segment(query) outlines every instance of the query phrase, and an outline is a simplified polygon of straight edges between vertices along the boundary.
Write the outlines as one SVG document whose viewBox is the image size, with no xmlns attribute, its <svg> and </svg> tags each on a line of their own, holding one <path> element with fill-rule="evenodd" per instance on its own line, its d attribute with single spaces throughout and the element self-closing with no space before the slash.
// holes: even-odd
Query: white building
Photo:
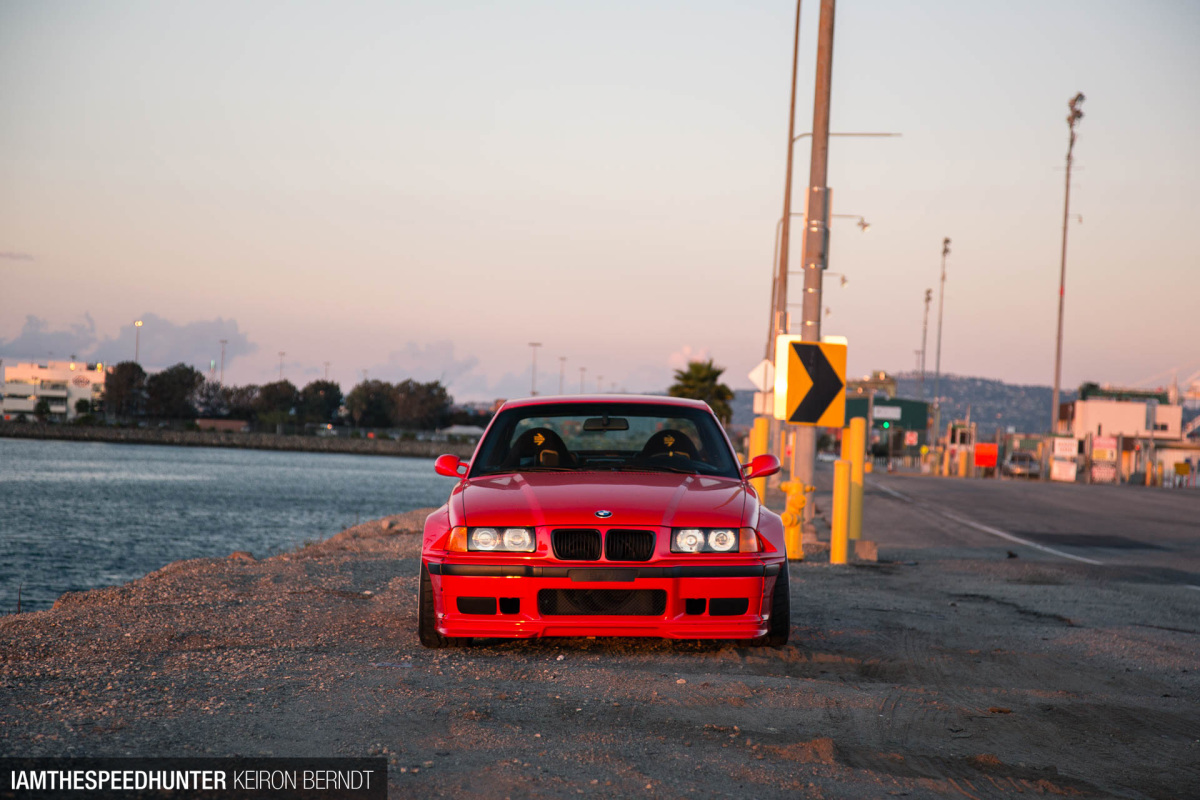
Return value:
<svg viewBox="0 0 1200 800">
<path fill-rule="evenodd" d="M 39 400 L 48 400 L 51 415 L 66 420 L 77 418 L 76 406 L 79 400 L 88 400 L 91 404 L 103 400 L 106 374 L 104 364 L 79 361 L 52 361 L 44 363 L 21 363 L 3 366 L 3 381 L 0 385 L 0 410 L 5 421 L 15 421 L 23 415 L 32 421 Z"/>
<path fill-rule="evenodd" d="M 1091 398 L 1064 404 L 1060 412 L 1057 434 L 1070 435 L 1081 441 L 1089 434 L 1096 436 L 1120 436 L 1137 439 L 1178 440 L 1182 438 L 1182 407 L 1177 405 L 1154 404 L 1152 420 L 1150 403 L 1102 398 Z"/>
</svg>

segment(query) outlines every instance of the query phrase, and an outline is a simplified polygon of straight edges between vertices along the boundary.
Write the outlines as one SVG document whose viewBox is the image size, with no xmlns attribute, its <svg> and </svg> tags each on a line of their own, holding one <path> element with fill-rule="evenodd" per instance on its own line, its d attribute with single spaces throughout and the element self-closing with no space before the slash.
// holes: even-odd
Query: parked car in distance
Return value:
<svg viewBox="0 0 1200 800">
<path fill-rule="evenodd" d="M 1012 477 L 1024 477 L 1033 478 L 1040 477 L 1041 467 L 1040 463 L 1036 456 L 1031 453 L 1018 451 L 1009 455 L 1002 465 L 1003 474 Z"/>
</svg>

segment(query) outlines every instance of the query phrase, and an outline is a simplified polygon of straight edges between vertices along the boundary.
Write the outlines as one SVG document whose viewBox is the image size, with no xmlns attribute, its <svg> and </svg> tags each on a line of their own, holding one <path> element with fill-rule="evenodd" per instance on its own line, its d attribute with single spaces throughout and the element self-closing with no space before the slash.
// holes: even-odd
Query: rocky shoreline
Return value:
<svg viewBox="0 0 1200 800">
<path fill-rule="evenodd" d="M 96 442 L 124 444 L 146 444 L 197 447 L 210 447 L 301 452 L 313 452 L 433 458 L 444 453 L 451 453 L 463 458 L 471 458 L 475 445 L 466 443 L 379 439 L 367 439 L 211 431 L 183 431 L 156 429 L 47 425 L 28 423 L 0 423 L 0 438 Z"/>
</svg>

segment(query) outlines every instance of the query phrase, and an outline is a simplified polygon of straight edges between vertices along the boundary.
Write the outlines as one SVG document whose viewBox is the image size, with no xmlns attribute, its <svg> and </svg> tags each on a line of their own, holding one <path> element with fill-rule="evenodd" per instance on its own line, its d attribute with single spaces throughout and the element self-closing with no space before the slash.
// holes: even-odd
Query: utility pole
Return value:
<svg viewBox="0 0 1200 800">
<path fill-rule="evenodd" d="M 227 339 L 220 340 L 221 350 L 220 383 L 223 387 L 224 383 L 223 376 L 225 363 L 226 347 L 228 341 Z"/>
<path fill-rule="evenodd" d="M 935 444 L 940 433 L 940 360 L 942 336 L 943 307 L 944 299 L 944 288 L 946 277 L 946 257 L 949 253 L 949 248 L 951 241 L 949 237 L 945 237 L 943 241 L 939 298 L 938 332 L 937 337 L 935 382 L 934 401 L 934 415 L 933 436 Z"/>
<path fill-rule="evenodd" d="M 283 351 L 279 351 L 278 354 L 280 358 L 279 375 L 279 380 L 282 381 L 283 379 L 283 363 L 285 352 Z"/>
<path fill-rule="evenodd" d="M 580 373 L 580 394 L 585 393 L 585 379 L 586 367 L 581 366 L 579 369 Z"/>
<path fill-rule="evenodd" d="M 1075 126 L 1085 116 L 1079 107 L 1086 97 L 1080 91 L 1069 102 L 1070 113 L 1067 118 L 1069 129 L 1069 143 L 1066 158 L 1066 176 L 1060 268 L 1060 289 L 1058 303 L 1057 333 L 1055 371 L 1052 399 L 1052 414 L 1050 432 L 1054 433 L 1057 427 L 1059 409 L 1065 288 L 1065 279 L 1071 176 L 1073 160 L 1073 150 L 1076 139 Z"/>
<path fill-rule="evenodd" d="M 924 298 L 924 309 L 922 339 L 922 346 L 920 352 L 920 357 L 919 368 L 920 372 L 919 395 L 920 399 L 924 401 L 925 393 L 926 353 L 928 320 L 930 304 L 932 299 L 932 289 L 927 289 Z"/>
<path fill-rule="evenodd" d="M 536 369 L 536 356 L 537 348 L 542 346 L 542 343 L 538 342 L 530 342 L 529 345 L 531 349 L 532 357 L 531 390 L 531 396 L 537 396 Z"/>
<path fill-rule="evenodd" d="M 331 362 L 325 360 L 324 365 L 324 380 L 328 382 L 329 376 L 329 368 Z"/>
<path fill-rule="evenodd" d="M 809 182 L 803 262 L 804 291 L 802 305 L 801 335 L 804 341 L 820 342 L 822 284 L 823 274 L 828 265 L 829 191 L 827 181 L 835 0 L 821 0 L 819 25 Z M 815 485 L 815 461 L 816 427 L 799 425 L 795 439 L 796 479 L 807 485 Z M 814 522 L 815 503 L 808 502 L 804 506 L 802 533 L 807 540 L 814 540 L 816 533 Z"/>
<path fill-rule="evenodd" d="M 564 395 L 565 377 L 565 371 L 566 357 L 559 357 L 560 363 L 560 374 L 559 395 Z"/>
<path fill-rule="evenodd" d="M 140 364 L 140 330 L 143 325 L 143 320 L 136 320 L 134 324 L 135 326 L 135 363 Z"/>
</svg>

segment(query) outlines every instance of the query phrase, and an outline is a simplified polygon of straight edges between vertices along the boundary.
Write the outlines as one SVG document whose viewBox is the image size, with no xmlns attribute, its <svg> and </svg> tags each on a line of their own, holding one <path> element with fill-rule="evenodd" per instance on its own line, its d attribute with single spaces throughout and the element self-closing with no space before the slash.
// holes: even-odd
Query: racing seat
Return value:
<svg viewBox="0 0 1200 800">
<path fill-rule="evenodd" d="M 503 468 L 514 469 L 520 467 L 574 467 L 576 462 L 559 435 L 549 428 L 539 427 L 523 432 L 513 444 L 508 455 L 503 464 Z"/>
<path fill-rule="evenodd" d="M 641 452 L 639 458 L 643 460 L 662 458 L 685 458 L 693 460 L 697 459 L 697 450 L 693 442 L 687 435 L 680 431 L 672 429 L 665 429 L 654 434 L 648 439 Z"/>
</svg>

